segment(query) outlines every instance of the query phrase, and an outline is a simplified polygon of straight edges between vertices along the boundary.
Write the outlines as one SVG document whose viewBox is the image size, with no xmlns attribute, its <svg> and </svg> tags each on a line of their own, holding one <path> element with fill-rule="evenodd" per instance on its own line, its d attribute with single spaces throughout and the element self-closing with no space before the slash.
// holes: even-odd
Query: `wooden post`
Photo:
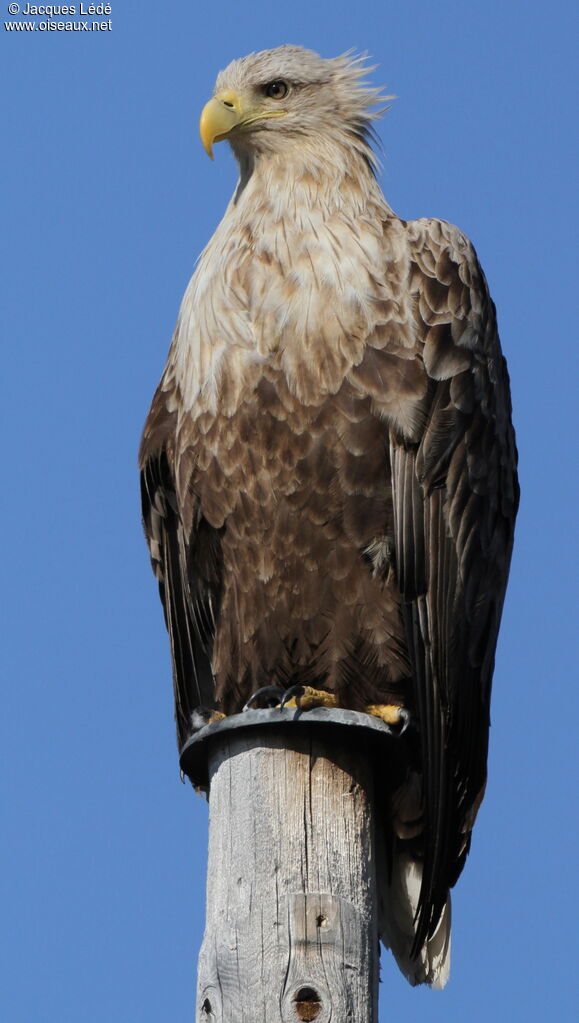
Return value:
<svg viewBox="0 0 579 1023">
<path fill-rule="evenodd" d="M 377 1023 L 378 953 L 372 766 L 362 747 L 369 749 L 367 716 L 343 711 L 317 710 L 300 716 L 298 728 L 286 718 L 296 719 L 300 712 L 252 711 L 210 726 L 202 731 L 213 734 L 202 750 L 184 750 L 181 764 L 193 780 L 202 781 L 204 761 L 210 787 L 210 811 L 206 927 L 199 962 L 196 1022 L 201 1023 L 329 1023 Z M 336 729 L 320 727 L 320 715 L 325 722 L 361 719 L 365 727 Z M 379 721 L 371 721 L 371 732 L 389 730 Z"/>
</svg>

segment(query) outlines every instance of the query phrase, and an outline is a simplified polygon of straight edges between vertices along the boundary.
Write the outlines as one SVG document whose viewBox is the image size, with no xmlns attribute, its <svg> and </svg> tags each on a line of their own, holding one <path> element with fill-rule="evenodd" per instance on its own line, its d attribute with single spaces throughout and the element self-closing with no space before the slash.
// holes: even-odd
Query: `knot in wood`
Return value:
<svg viewBox="0 0 579 1023">
<path fill-rule="evenodd" d="M 302 987 L 297 992 L 294 999 L 297 1019 L 306 1023 L 311 1023 L 317 1019 L 321 1010 L 322 1006 L 320 998 L 317 992 L 311 987 Z"/>
</svg>

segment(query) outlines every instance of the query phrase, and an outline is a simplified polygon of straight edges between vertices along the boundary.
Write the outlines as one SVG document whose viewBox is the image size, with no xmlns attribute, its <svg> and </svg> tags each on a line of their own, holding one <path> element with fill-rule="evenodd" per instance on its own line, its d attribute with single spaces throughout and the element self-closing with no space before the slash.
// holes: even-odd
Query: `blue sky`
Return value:
<svg viewBox="0 0 579 1023">
<path fill-rule="evenodd" d="M 576 322 L 576 181 L 572 179 L 576 29 L 571 2 L 409 2 L 236 4 L 115 0 L 109 32 L 8 32 L 0 15 L 4 91 L 2 184 L 4 257 L 1 287 L 5 326 L 3 388 L 5 636 L 1 728 L 3 810 L 1 892 L 3 942 L 0 1016 L 9 1023 L 146 1023 L 193 1018 L 197 953 L 203 928 L 207 809 L 180 781 L 174 741 L 168 644 L 140 527 L 136 455 L 140 431 L 164 361 L 183 290 L 199 253 L 220 219 L 235 180 L 234 162 L 224 145 L 210 164 L 197 138 L 198 115 L 218 71 L 237 55 L 287 42 L 302 43 L 330 57 L 351 48 L 369 51 L 380 66 L 374 77 L 399 97 L 379 128 L 384 146 L 382 186 L 391 205 L 402 217 L 439 216 L 456 223 L 473 239 L 490 282 L 511 373 L 523 492 L 515 555 L 495 674 L 489 786 L 466 869 L 454 895 L 453 976 L 444 994 L 409 989 L 387 956 L 382 964 L 381 1019 L 571 1021 L 576 1010 L 577 821 L 576 475 Z"/>
</svg>

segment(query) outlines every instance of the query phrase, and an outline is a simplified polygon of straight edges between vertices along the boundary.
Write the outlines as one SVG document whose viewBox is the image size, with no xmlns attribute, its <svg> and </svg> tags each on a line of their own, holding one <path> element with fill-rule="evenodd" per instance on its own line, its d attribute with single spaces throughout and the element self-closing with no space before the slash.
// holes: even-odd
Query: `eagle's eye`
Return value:
<svg viewBox="0 0 579 1023">
<path fill-rule="evenodd" d="M 286 82 L 282 80 L 276 80 L 266 85 L 265 90 L 265 94 L 270 98 L 276 99 L 278 100 L 283 98 L 288 94 L 289 88 Z"/>
</svg>

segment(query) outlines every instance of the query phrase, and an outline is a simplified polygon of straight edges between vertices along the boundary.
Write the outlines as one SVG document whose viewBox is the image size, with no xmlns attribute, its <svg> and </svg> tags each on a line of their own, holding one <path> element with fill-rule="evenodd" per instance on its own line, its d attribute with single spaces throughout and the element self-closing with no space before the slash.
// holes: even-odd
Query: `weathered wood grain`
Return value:
<svg viewBox="0 0 579 1023">
<path fill-rule="evenodd" d="M 216 737 L 210 760 L 210 820 L 206 927 L 199 963 L 196 1023 L 293 1023 L 303 1020 L 319 1023 L 375 1023 L 377 1015 L 378 953 L 371 768 L 360 750 L 339 748 L 312 726 L 288 738 L 288 733 L 255 730 Z"/>
</svg>

